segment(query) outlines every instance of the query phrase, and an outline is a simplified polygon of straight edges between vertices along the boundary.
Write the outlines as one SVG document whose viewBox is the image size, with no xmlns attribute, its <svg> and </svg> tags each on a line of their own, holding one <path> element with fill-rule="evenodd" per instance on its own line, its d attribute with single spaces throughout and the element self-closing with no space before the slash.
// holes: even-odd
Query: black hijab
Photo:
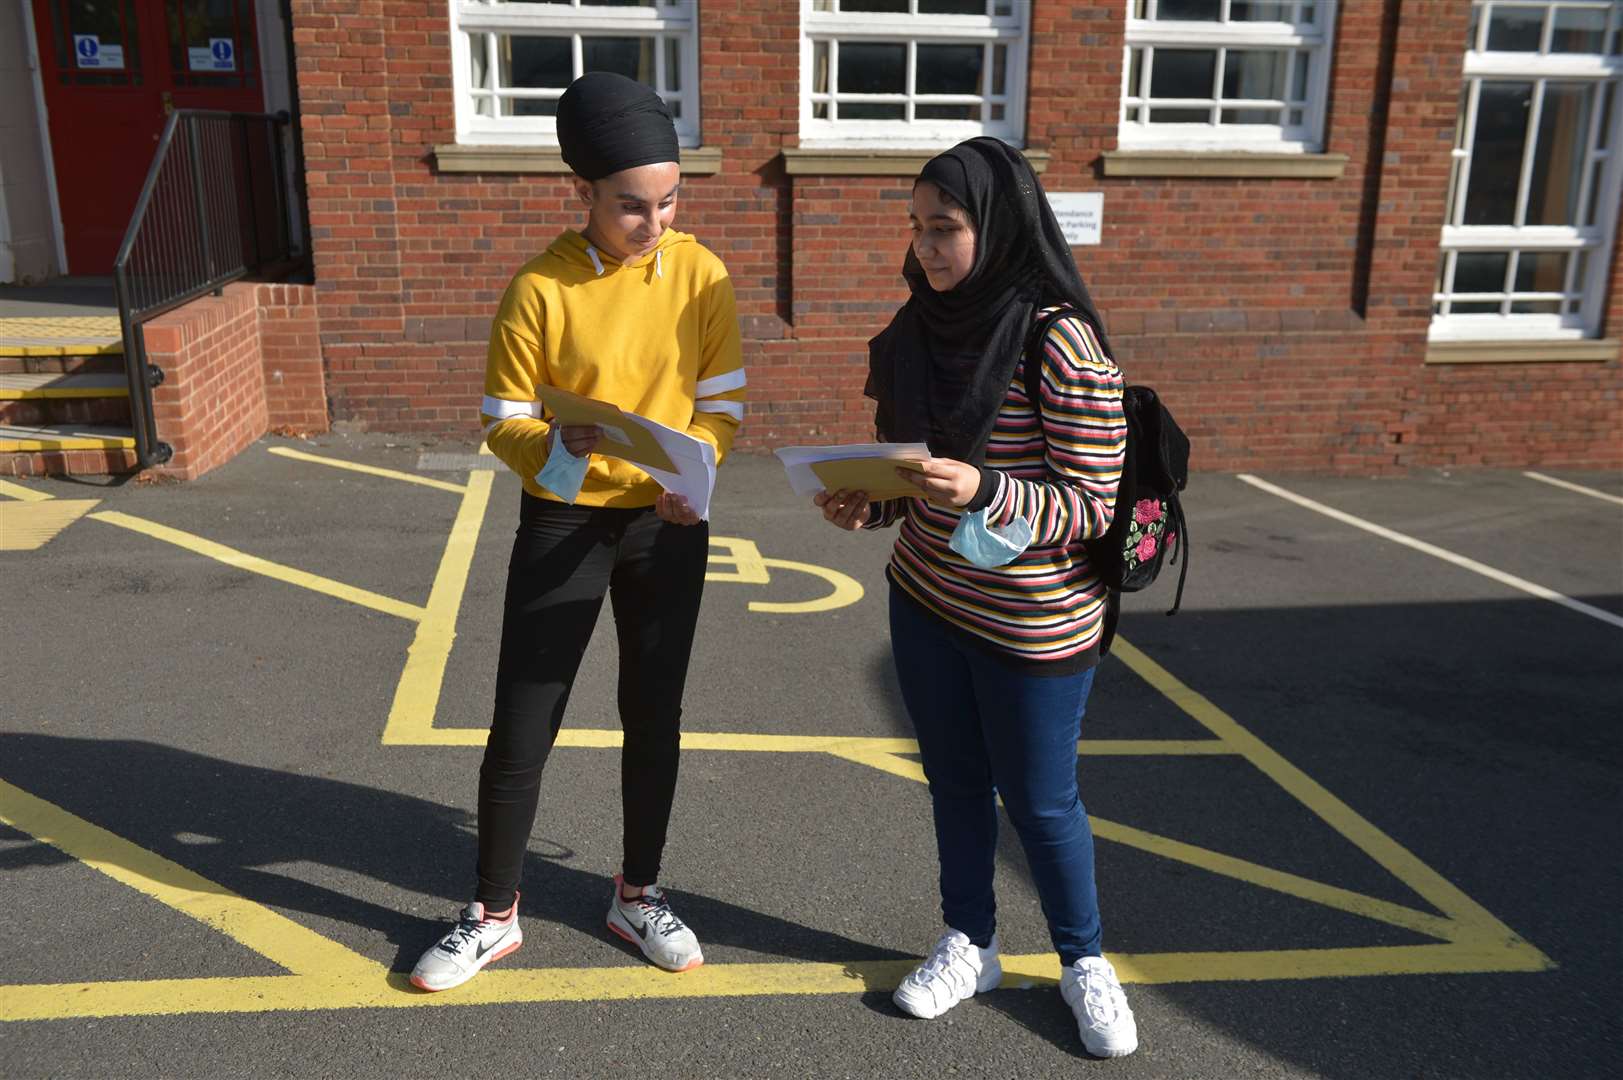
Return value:
<svg viewBox="0 0 1623 1080">
<path fill-rule="evenodd" d="M 1041 307 L 1064 305 L 1077 309 L 1091 325 L 1107 355 L 1109 347 L 1099 315 L 1075 265 L 1068 244 L 1031 166 L 1017 150 L 992 137 L 979 137 L 964 142 L 930 160 L 917 179 L 933 183 L 964 209 L 977 230 L 975 260 L 968 275 L 947 293 L 933 290 L 910 245 L 902 270 L 912 295 L 887 328 L 869 343 L 870 370 L 866 393 L 877 401 L 876 422 L 882 440 L 927 443 L 932 454 L 981 465 L 999 409 L 1020 366 L 1025 340 Z"/>
<path fill-rule="evenodd" d="M 654 90 L 625 76 L 606 72 L 591 72 L 573 81 L 559 100 L 555 117 L 562 158 L 577 175 L 592 182 L 628 168 L 654 163 L 679 162 L 678 141 L 669 107 Z"/>
</svg>

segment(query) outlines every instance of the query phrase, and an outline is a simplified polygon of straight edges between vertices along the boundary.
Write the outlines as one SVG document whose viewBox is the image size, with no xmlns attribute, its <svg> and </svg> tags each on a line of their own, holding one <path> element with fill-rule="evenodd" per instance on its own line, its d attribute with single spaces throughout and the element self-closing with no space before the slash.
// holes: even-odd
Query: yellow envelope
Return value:
<svg viewBox="0 0 1623 1080">
<path fill-rule="evenodd" d="M 679 470 L 646 426 L 639 422 L 639 418 L 610 403 L 585 397 L 559 388 L 544 385 L 537 388 L 537 394 L 558 423 L 570 426 L 597 426 L 604 432 L 592 452 L 626 460 L 638 465 L 673 473 Z"/>
<path fill-rule="evenodd" d="M 810 463 L 810 467 L 828 491 L 862 491 L 875 500 L 906 496 L 923 497 L 919 489 L 897 475 L 895 469 L 902 468 L 917 472 L 922 470 L 922 462 L 889 458 L 855 458 Z"/>
</svg>

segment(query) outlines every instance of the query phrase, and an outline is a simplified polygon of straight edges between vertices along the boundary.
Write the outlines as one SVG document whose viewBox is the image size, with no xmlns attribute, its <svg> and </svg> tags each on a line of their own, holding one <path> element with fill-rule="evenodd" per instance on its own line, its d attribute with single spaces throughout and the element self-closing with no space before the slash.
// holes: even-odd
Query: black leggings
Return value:
<svg viewBox="0 0 1623 1080">
<path fill-rule="evenodd" d="M 560 728 L 569 694 L 607 591 L 612 604 L 620 651 L 618 702 L 624 736 L 621 764 L 624 876 L 629 885 L 653 885 L 657 880 L 678 773 L 681 703 L 708 558 L 708 524 L 685 526 L 665 523 L 652 510 L 573 507 L 525 494 L 509 569 L 493 722 L 480 773 L 478 801 L 479 850 L 477 900 L 493 911 L 507 908 L 515 896 L 536 812 L 542 771 Z"/>
</svg>

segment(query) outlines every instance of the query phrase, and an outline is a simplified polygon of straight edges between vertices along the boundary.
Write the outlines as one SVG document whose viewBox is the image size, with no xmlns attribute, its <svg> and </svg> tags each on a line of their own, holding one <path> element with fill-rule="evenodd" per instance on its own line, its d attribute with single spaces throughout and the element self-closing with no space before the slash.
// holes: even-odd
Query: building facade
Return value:
<svg viewBox="0 0 1623 1080">
<path fill-rule="evenodd" d="M 584 70 L 617 70 L 650 83 L 673 104 L 684 148 L 678 224 L 725 260 L 737 289 L 751 400 L 740 447 L 869 439 L 865 344 L 907 295 L 900 279 L 911 178 L 932 153 L 972 134 L 995 134 L 1027 152 L 1061 213 L 1128 380 L 1156 386 L 1192 437 L 1196 468 L 1392 472 L 1419 466 L 1623 466 L 1619 209 L 1623 172 L 1623 3 L 1616 0 L 1096 0 L 652 0 L 607 4 L 489 0 L 281 0 L 204 0 L 288 42 L 282 69 L 261 65 L 266 102 L 281 94 L 297 114 L 312 270 L 311 322 L 331 421 L 374 430 L 475 433 L 490 315 L 514 270 L 581 218 L 553 137 L 551 113 L 566 83 Z M 33 0 L 36 39 L 46 42 L 48 19 L 77 0 Z"/>
</svg>

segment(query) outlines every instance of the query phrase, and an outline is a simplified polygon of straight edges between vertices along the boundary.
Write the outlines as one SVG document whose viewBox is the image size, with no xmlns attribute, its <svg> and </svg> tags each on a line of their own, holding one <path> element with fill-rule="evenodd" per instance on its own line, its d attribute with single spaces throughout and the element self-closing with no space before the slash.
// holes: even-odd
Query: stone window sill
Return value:
<svg viewBox="0 0 1623 1080">
<path fill-rule="evenodd" d="M 917 176 L 927 162 L 938 154 L 939 150 L 917 149 L 786 148 L 782 151 L 786 173 L 790 175 L 825 176 Z M 1024 154 L 1036 173 L 1041 174 L 1046 170 L 1050 155 L 1044 150 L 1023 150 Z"/>
<path fill-rule="evenodd" d="M 1339 179 L 1344 173 L 1348 158 L 1346 154 L 1324 153 L 1315 154 L 1218 151 L 1115 150 L 1103 153 L 1103 175 L 1113 177 L 1265 178 Z"/>
<path fill-rule="evenodd" d="M 1623 353 L 1623 342 L 1613 339 L 1564 340 L 1454 341 L 1433 342 L 1428 345 L 1425 362 L 1431 364 L 1560 362 L 1616 362 Z"/>
<path fill-rule="evenodd" d="M 501 145 L 444 144 L 435 146 L 432 153 L 439 173 L 498 173 L 569 174 L 571 170 L 556 147 Z M 681 149 L 681 167 L 684 175 L 713 175 L 721 170 L 722 148 L 701 146 Z"/>
</svg>

